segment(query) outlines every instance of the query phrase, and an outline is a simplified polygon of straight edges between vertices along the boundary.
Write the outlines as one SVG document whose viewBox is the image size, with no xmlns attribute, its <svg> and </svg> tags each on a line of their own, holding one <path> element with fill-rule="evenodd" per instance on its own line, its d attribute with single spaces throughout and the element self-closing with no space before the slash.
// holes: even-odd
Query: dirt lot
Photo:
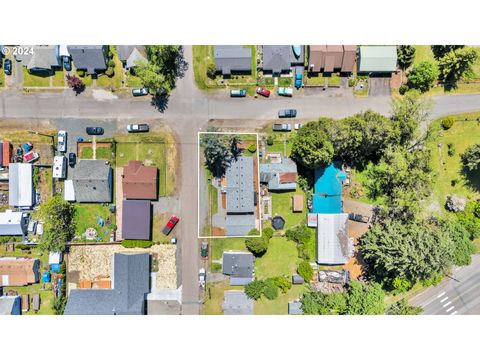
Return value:
<svg viewBox="0 0 480 360">
<path fill-rule="evenodd" d="M 105 245 L 75 246 L 71 247 L 67 259 L 67 265 L 68 272 L 67 276 L 68 282 L 68 289 L 77 288 L 79 280 L 93 280 L 100 277 L 112 277 L 113 263 L 112 265 L 113 254 L 117 252 L 132 253 L 142 253 L 147 252 L 152 255 L 152 272 L 156 272 L 157 276 L 157 281 L 156 286 L 160 289 L 177 289 L 176 260 L 176 245 L 160 244 L 162 245 L 154 245 L 150 248 L 144 249 L 139 248 L 131 249 L 127 249 L 119 245 Z"/>
</svg>

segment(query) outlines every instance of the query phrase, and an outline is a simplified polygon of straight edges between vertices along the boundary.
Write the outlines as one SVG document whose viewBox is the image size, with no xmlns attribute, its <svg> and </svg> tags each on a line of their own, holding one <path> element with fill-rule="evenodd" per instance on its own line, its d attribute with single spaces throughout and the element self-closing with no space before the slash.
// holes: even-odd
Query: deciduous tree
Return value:
<svg viewBox="0 0 480 360">
<path fill-rule="evenodd" d="M 416 89 L 422 92 L 426 92 L 431 89 L 437 80 L 440 74 L 438 67 L 435 63 L 428 61 L 424 61 L 414 66 L 408 74 L 408 81 L 407 83 L 410 89 Z"/>
</svg>

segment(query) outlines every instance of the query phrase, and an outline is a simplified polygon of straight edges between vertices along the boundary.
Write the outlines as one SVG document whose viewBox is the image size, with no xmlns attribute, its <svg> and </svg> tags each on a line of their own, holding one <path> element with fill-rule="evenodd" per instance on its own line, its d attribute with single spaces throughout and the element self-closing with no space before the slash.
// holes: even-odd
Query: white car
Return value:
<svg viewBox="0 0 480 360">
<path fill-rule="evenodd" d="M 303 127 L 303 124 L 299 123 L 295 123 L 297 124 L 294 124 L 294 129 L 297 130 L 298 130 Z"/>
<path fill-rule="evenodd" d="M 39 222 L 37 225 L 37 234 L 40 238 L 43 234 L 44 229 L 43 225 L 43 222 Z"/>
<path fill-rule="evenodd" d="M 204 288 L 206 284 L 206 272 L 204 268 L 200 268 L 202 269 L 199 269 L 199 274 L 198 272 L 199 280 L 199 284 L 201 288 Z"/>
<path fill-rule="evenodd" d="M 58 144 L 57 148 L 59 152 L 66 152 L 67 138 L 67 132 L 62 130 L 61 129 L 58 133 Z"/>
</svg>

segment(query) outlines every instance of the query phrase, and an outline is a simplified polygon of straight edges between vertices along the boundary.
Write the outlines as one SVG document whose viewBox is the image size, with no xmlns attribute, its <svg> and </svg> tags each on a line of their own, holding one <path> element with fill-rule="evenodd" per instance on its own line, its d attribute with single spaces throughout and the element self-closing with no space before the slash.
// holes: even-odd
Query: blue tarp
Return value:
<svg viewBox="0 0 480 360">
<path fill-rule="evenodd" d="M 50 268 L 52 273 L 59 273 L 60 271 L 60 264 L 51 264 Z"/>
<path fill-rule="evenodd" d="M 44 272 L 42 275 L 42 281 L 45 283 L 49 283 L 51 279 L 51 274 L 48 272 Z"/>
<path fill-rule="evenodd" d="M 330 214 L 342 213 L 342 181 L 346 179 L 346 174 L 341 169 L 339 163 L 332 163 L 325 168 L 320 168 L 315 170 L 315 179 L 313 199 L 313 213 Z"/>
</svg>

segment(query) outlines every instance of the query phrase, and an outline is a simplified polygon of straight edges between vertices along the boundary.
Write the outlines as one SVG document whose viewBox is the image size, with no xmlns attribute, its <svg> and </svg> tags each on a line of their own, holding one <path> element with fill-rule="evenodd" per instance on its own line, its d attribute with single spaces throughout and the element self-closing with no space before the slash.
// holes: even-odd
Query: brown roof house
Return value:
<svg viewBox="0 0 480 360">
<path fill-rule="evenodd" d="M 150 199 L 154 200 L 157 199 L 158 168 L 151 166 L 145 166 L 139 161 L 131 161 L 123 168 L 122 183 L 124 198 L 129 199 Z"/>
<path fill-rule="evenodd" d="M 356 53 L 356 45 L 309 45 L 309 72 L 324 72 L 329 73 L 338 71 L 346 73 L 352 72 L 354 68 Z"/>
<path fill-rule="evenodd" d="M 2 257 L 0 260 L 0 286 L 24 286 L 33 283 L 37 283 L 39 280 L 39 271 L 40 263 L 39 259 L 27 258 Z"/>
</svg>

